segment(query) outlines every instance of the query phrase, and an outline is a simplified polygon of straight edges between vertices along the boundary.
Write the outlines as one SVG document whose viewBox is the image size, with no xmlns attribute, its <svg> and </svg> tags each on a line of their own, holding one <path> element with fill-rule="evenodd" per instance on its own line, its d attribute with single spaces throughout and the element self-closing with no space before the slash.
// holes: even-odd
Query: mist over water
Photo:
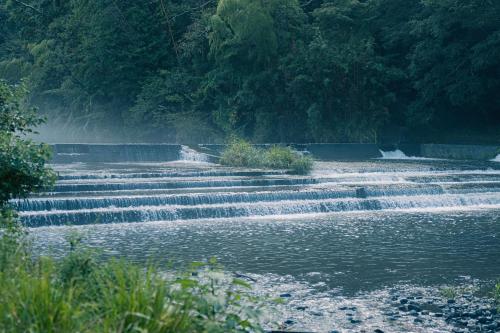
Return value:
<svg viewBox="0 0 500 333">
<path fill-rule="evenodd" d="M 32 139 L 38 142 L 42 142 L 51 144 L 58 143 L 112 143 L 133 142 L 136 138 L 132 137 L 124 131 L 123 127 L 117 127 L 115 128 L 108 124 L 101 127 L 94 122 L 87 126 L 85 122 L 80 123 L 70 122 L 66 121 L 64 118 L 58 119 L 54 119 L 49 115 L 46 123 L 42 124 L 36 128 L 37 134 L 30 135 Z"/>
</svg>

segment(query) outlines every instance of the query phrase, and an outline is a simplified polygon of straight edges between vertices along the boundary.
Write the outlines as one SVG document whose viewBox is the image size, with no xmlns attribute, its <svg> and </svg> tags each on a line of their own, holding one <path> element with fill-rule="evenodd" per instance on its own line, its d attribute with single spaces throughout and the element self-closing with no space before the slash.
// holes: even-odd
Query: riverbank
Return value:
<svg viewBox="0 0 500 333">
<path fill-rule="evenodd" d="M 152 266 L 135 265 L 120 259 L 99 260 L 97 252 L 79 248 L 79 236 L 75 234 L 69 239 L 70 251 L 57 261 L 52 257 L 39 257 L 33 251 L 26 235 L 26 230 L 21 229 L 10 211 L 3 211 L 0 218 L 0 331 L 5 332 L 139 332 L 161 333 L 174 332 L 262 332 L 259 322 L 260 312 L 260 302 L 248 294 L 248 284 L 242 280 L 225 275 L 215 261 L 211 260 L 204 264 L 194 264 L 183 272 L 176 271 L 167 276 Z"/>
</svg>

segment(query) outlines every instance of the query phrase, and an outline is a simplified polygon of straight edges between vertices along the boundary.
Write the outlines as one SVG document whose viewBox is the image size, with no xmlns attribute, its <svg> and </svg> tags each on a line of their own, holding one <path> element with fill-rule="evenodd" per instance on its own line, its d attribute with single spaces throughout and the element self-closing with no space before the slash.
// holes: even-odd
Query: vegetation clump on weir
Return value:
<svg viewBox="0 0 500 333">
<path fill-rule="evenodd" d="M 220 161 L 221 164 L 230 166 L 239 167 L 264 168 L 279 169 L 288 170 L 292 173 L 297 174 L 307 174 L 312 170 L 313 164 L 312 158 L 303 155 L 289 147 L 273 146 L 267 149 L 260 149 L 255 147 L 245 140 L 240 139 L 232 141 L 222 154 Z"/>
</svg>

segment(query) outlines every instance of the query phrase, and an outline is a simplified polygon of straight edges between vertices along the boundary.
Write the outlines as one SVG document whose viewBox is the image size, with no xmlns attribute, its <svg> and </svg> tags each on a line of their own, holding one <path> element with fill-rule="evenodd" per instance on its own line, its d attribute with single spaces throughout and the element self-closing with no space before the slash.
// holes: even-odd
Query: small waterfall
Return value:
<svg viewBox="0 0 500 333">
<path fill-rule="evenodd" d="M 491 161 L 496 162 L 500 162 L 500 154 L 498 154 L 495 158 L 491 159 Z"/>
<path fill-rule="evenodd" d="M 500 203 L 500 198 L 497 193 L 485 193 L 473 196 L 444 194 L 438 197 L 434 196 L 405 196 L 383 197 L 373 199 L 351 198 L 329 199 L 324 200 L 284 201 L 262 203 L 258 202 L 238 204 L 218 204 L 187 206 L 172 205 L 168 206 L 147 206 L 120 208 L 115 207 L 92 209 L 82 209 L 70 211 L 60 211 L 24 212 L 20 214 L 22 221 L 29 226 L 63 225 L 67 224 L 82 225 L 100 223 L 140 222 L 151 221 L 165 221 L 199 219 L 222 218 L 298 214 L 314 214 L 340 212 L 409 209 L 427 209 L 476 206 L 490 207 L 497 207 Z"/>
<path fill-rule="evenodd" d="M 382 153 L 382 158 L 380 159 L 411 159 L 415 157 L 409 157 L 402 151 L 398 149 L 397 150 L 391 151 L 384 151 L 380 150 L 381 155 Z"/>
<path fill-rule="evenodd" d="M 183 145 L 179 153 L 179 159 L 183 161 L 200 162 L 209 162 L 208 156 L 206 154 L 200 153 L 195 150 Z"/>
</svg>

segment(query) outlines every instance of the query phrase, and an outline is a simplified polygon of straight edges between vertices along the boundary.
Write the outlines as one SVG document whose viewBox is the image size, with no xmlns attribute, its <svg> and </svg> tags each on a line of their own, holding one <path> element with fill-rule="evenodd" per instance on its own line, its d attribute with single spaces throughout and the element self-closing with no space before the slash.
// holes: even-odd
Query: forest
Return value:
<svg viewBox="0 0 500 333">
<path fill-rule="evenodd" d="M 75 137 L 106 141 L 165 142 L 221 142 L 230 137 L 240 137 L 256 142 L 419 142 L 485 143 L 498 142 L 500 137 L 500 2 L 496 0 L 159 0 L 142 1 L 121 0 L 3 0 L 0 4 L 0 78 L 10 85 L 23 84 L 29 92 L 29 104 L 37 107 L 54 127 Z"/>
</svg>

